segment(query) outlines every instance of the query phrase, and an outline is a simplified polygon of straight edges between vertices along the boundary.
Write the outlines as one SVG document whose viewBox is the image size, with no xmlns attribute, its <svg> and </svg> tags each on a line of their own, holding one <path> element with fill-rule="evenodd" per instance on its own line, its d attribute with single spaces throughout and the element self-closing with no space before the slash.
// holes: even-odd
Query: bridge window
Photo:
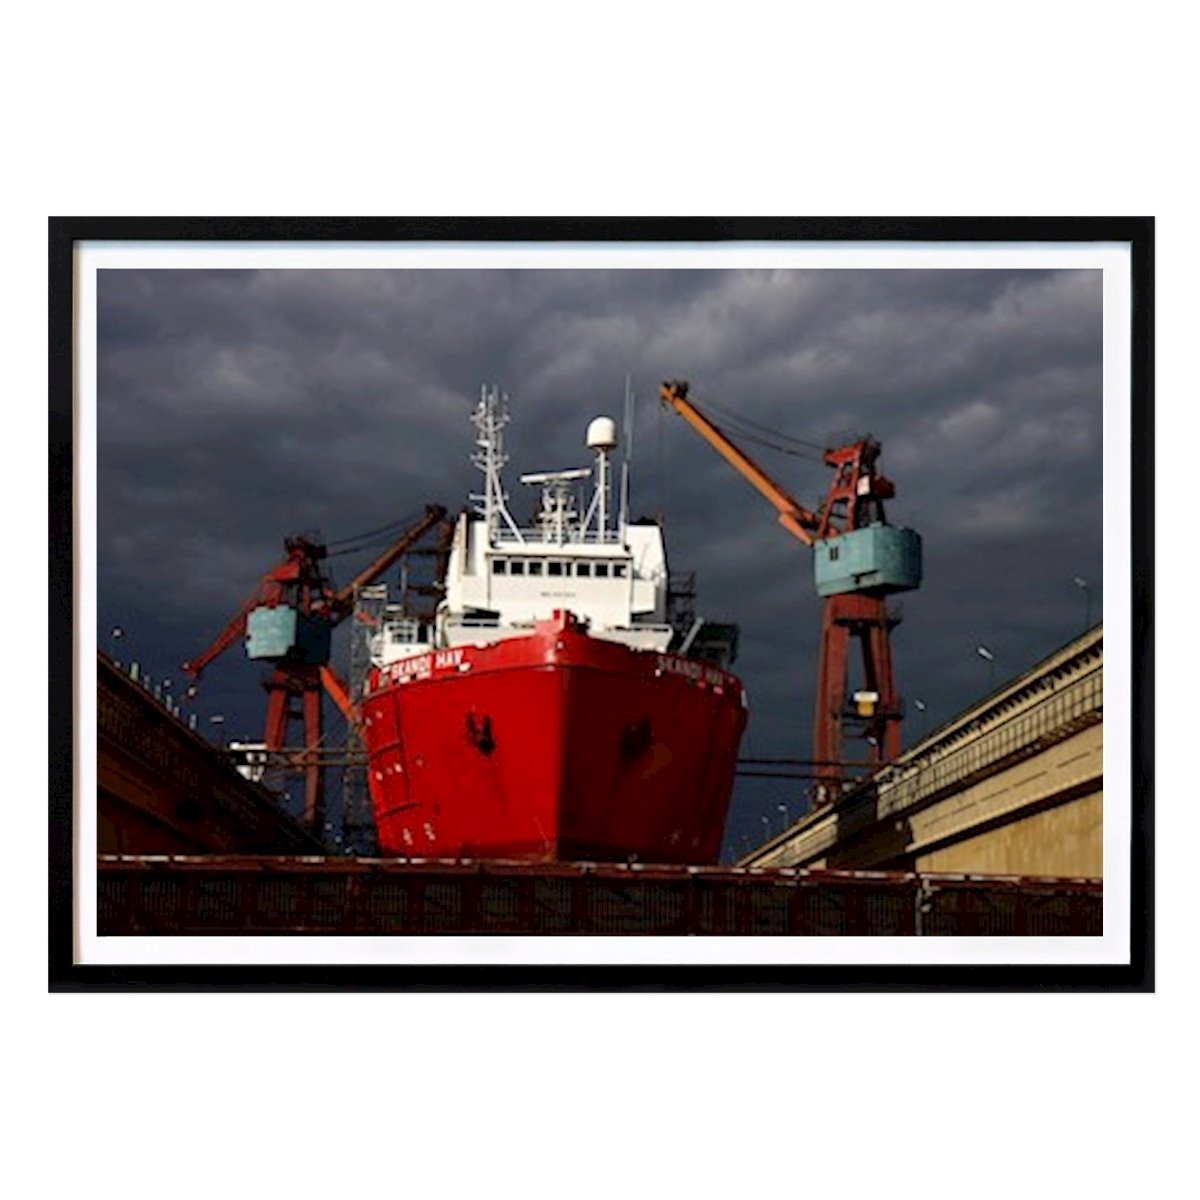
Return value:
<svg viewBox="0 0 1200 1200">
<path fill-rule="evenodd" d="M 492 559 L 492 573 L 498 575 L 505 575 L 507 572 L 508 563 L 505 558 Z"/>
<path fill-rule="evenodd" d="M 626 577 L 628 570 L 628 564 L 622 563 L 617 563 L 613 565 L 613 573 L 615 577 L 622 578 Z"/>
<path fill-rule="evenodd" d="M 514 576 L 523 576 L 525 573 L 525 561 L 520 559 L 513 559 L 510 565 L 510 574 Z"/>
<path fill-rule="evenodd" d="M 604 578 L 608 577 L 609 571 L 609 564 L 602 562 L 597 562 L 595 565 L 595 577 Z"/>
<path fill-rule="evenodd" d="M 542 574 L 543 566 L 542 561 L 532 560 L 528 564 L 528 574 L 532 576 L 539 576 Z"/>
<path fill-rule="evenodd" d="M 548 563 L 548 574 L 552 576 L 561 577 L 570 573 L 569 568 L 570 564 L 559 560 L 553 560 Z"/>
<path fill-rule="evenodd" d="M 581 561 L 575 564 L 575 574 L 580 577 L 590 577 L 592 573 L 592 566 L 591 562 Z"/>
</svg>

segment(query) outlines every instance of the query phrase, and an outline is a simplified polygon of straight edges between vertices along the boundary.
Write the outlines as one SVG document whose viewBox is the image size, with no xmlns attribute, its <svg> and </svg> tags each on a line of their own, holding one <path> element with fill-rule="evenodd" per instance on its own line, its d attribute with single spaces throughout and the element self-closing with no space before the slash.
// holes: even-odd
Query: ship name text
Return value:
<svg viewBox="0 0 1200 1200">
<path fill-rule="evenodd" d="M 714 686 L 728 683 L 728 677 L 721 670 L 696 661 L 671 655 L 659 654 L 657 658 L 657 669 L 664 673 L 680 675 L 695 681 Z"/>
<path fill-rule="evenodd" d="M 462 648 L 440 650 L 396 661 L 379 669 L 376 687 L 383 687 L 403 679 L 421 676 L 427 676 L 436 672 L 458 670 L 463 660 L 464 652 Z"/>
</svg>

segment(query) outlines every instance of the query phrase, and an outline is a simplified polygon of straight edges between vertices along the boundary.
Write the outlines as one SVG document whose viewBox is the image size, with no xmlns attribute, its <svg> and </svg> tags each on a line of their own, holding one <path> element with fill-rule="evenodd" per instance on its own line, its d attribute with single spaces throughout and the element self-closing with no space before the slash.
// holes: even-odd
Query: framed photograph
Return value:
<svg viewBox="0 0 1200 1200">
<path fill-rule="evenodd" d="M 51 989 L 211 988 L 888 990 L 1152 989 L 1153 220 L 1149 218 L 309 219 L 53 218 L 50 223 L 51 637 Z"/>
</svg>

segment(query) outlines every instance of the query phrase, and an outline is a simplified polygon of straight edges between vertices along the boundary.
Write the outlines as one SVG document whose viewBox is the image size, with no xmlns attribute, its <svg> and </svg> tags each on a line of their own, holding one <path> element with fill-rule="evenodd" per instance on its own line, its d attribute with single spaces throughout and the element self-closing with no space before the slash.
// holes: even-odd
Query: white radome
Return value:
<svg viewBox="0 0 1200 1200">
<path fill-rule="evenodd" d="M 613 450 L 617 444 L 617 431 L 616 422 L 610 417 L 601 416 L 592 420 L 587 428 L 586 441 L 588 448 L 595 450 Z"/>
</svg>

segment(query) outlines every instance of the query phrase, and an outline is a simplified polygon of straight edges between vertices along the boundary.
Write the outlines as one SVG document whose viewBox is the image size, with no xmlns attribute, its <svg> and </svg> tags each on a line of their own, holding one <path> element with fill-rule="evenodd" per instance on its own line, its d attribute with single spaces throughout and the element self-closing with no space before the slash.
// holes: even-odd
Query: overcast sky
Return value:
<svg viewBox="0 0 1200 1200">
<path fill-rule="evenodd" d="M 335 539 L 385 524 L 435 501 L 457 510 L 476 483 L 468 418 L 483 382 L 498 382 L 511 396 L 509 491 L 521 472 L 588 464 L 583 431 L 594 414 L 621 415 L 626 371 L 639 395 L 632 509 L 663 514 L 672 569 L 697 571 L 702 615 L 741 624 L 740 674 L 752 711 L 743 755 L 808 755 L 820 617 L 809 552 L 776 524 L 773 510 L 675 415 L 661 412 L 656 391 L 662 378 L 688 378 L 697 400 L 709 399 L 767 425 L 818 442 L 870 431 L 883 442 L 882 468 L 898 486 L 888 519 L 918 529 L 925 542 L 925 585 L 901 598 L 906 619 L 892 636 L 899 688 L 910 704 L 905 743 L 962 709 L 992 685 L 979 643 L 995 652 L 997 680 L 1018 673 L 1084 628 L 1086 598 L 1073 577 L 1092 583 L 1094 621 L 1101 617 L 1101 277 L 1099 271 L 818 270 L 100 271 L 98 296 L 99 630 L 124 629 L 123 650 L 160 678 L 205 646 L 281 552 L 284 534 L 311 528 Z M 235 649 L 207 675 L 199 713 L 226 713 L 231 734 L 260 736 L 265 704 L 256 669 Z M 741 781 L 736 790 L 726 847 L 780 822 L 779 803 L 800 812 L 802 784 Z M 829 485 L 828 467 L 746 446 L 801 501 L 815 506 Z M 355 561 L 337 560 L 344 580 Z"/>
</svg>

